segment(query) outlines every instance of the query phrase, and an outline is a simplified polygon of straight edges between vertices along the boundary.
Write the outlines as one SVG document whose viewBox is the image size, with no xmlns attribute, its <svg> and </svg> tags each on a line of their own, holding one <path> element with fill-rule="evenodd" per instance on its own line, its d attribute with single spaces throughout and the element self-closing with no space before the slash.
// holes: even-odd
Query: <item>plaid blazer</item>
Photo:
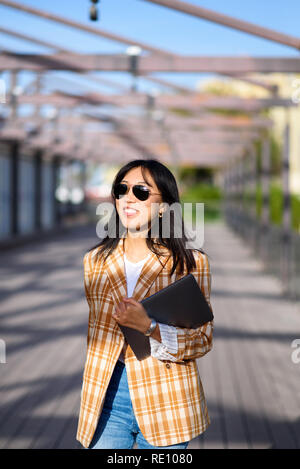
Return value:
<svg viewBox="0 0 300 469">
<path fill-rule="evenodd" d="M 178 352 L 174 357 L 176 361 L 160 360 L 151 356 L 141 361 L 137 360 L 130 346 L 126 350 L 125 361 L 129 390 L 135 415 L 141 432 L 148 442 L 155 446 L 167 446 L 190 440 L 205 431 L 210 422 L 204 393 L 196 362 L 196 359 L 205 355 L 212 347 L 213 321 L 195 329 L 177 328 Z M 83 376 L 79 417 L 76 439 L 86 448 L 90 445 L 102 410 L 107 389 L 115 366 L 125 341 L 123 334 L 112 315 L 114 305 L 120 302 L 127 293 L 123 254 L 124 250 L 124 234 L 113 252 L 105 262 L 103 256 L 96 256 L 99 246 L 84 255 L 84 286 L 89 309 L 89 317 L 87 339 L 87 353 Z M 172 257 L 167 249 L 160 249 L 160 256 L 151 252 L 150 260 L 144 264 L 133 293 L 132 297 L 139 301 L 162 289 L 187 273 L 180 275 L 176 271 L 169 277 L 172 266 Z M 196 266 L 191 272 L 195 277 L 210 306 L 211 274 L 207 256 L 193 249 Z"/>
</svg>

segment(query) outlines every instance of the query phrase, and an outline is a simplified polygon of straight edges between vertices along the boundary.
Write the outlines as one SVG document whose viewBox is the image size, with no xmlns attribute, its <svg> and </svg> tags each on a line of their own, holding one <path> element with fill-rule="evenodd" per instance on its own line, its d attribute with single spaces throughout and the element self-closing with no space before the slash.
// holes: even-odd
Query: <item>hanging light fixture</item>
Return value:
<svg viewBox="0 0 300 469">
<path fill-rule="evenodd" d="M 136 92 L 137 90 L 138 67 L 138 62 L 140 54 L 141 56 L 142 50 L 140 46 L 132 45 L 133 46 L 129 46 L 126 50 L 126 53 L 130 59 L 130 72 L 132 75 L 133 80 L 132 85 L 132 89 L 131 87 L 132 92 Z"/>
<path fill-rule="evenodd" d="M 92 4 L 90 8 L 90 20 L 95 21 L 97 21 L 99 19 L 98 16 L 98 9 L 96 5 L 98 4 L 99 0 L 90 0 Z"/>
</svg>

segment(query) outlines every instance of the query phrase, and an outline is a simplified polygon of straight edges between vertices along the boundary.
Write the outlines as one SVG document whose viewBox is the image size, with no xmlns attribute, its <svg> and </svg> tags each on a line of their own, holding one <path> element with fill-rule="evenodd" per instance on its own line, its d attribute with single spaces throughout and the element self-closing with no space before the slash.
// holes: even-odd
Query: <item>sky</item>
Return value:
<svg viewBox="0 0 300 469">
<path fill-rule="evenodd" d="M 96 22 L 90 21 L 88 13 L 91 4 L 90 0 L 21 0 L 19 3 L 53 13 L 101 29 L 183 55 L 240 56 L 299 56 L 299 52 L 294 49 L 213 23 L 186 15 L 142 0 L 100 0 L 99 7 L 101 18 Z M 124 53 L 128 46 L 65 26 L 13 9 L 0 5 L 0 26 L 28 34 L 80 53 Z M 299 21 L 300 17 L 300 0 L 189 0 L 190 3 L 289 34 L 300 37 Z M 58 86 L 63 89 L 70 89 L 70 82 L 64 82 L 63 78 L 72 79 L 72 91 L 81 90 L 98 91 L 102 93 L 117 93 L 113 89 L 88 82 L 69 72 L 51 72 L 51 78 L 46 80 L 45 86 L 48 91 Z M 8 36 L 0 32 L 0 48 L 25 53 L 52 53 L 53 50 Z M 157 76 L 194 89 L 198 81 L 208 76 L 193 74 L 165 74 Z M 130 86 L 132 78 L 127 74 L 113 72 L 109 73 L 98 72 L 99 76 Z M 139 91 L 148 91 L 153 90 L 153 84 L 139 79 Z M 20 85 L 24 85 L 32 79 L 32 75 L 27 72 L 20 77 Z M 4 80 L 8 79 L 4 73 Z"/>
</svg>

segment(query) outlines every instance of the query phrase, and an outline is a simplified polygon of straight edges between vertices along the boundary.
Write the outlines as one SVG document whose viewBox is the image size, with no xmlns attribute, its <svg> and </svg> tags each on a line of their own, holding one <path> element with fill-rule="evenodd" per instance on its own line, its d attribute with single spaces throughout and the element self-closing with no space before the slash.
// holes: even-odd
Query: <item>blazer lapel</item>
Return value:
<svg viewBox="0 0 300 469">
<path fill-rule="evenodd" d="M 127 297 L 127 287 L 124 260 L 124 234 L 114 251 L 108 258 L 105 263 L 111 287 L 112 295 L 117 304 L 122 301 L 122 297 Z M 146 295 L 157 276 L 171 257 L 167 249 L 160 248 L 160 256 L 150 251 L 150 258 L 144 264 L 131 297 L 140 302 Z"/>
</svg>

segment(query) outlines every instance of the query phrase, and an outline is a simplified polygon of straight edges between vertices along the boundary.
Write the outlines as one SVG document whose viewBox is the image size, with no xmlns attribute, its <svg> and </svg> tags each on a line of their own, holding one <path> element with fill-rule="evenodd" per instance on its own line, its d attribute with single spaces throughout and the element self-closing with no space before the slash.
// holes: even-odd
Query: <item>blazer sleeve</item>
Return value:
<svg viewBox="0 0 300 469">
<path fill-rule="evenodd" d="M 176 354 L 169 354 L 175 358 L 171 361 L 181 362 L 187 360 L 196 359 L 205 355 L 212 349 L 213 339 L 213 320 L 195 329 L 183 328 L 176 326 L 177 332 L 178 350 Z M 211 274 L 209 262 L 206 254 L 198 252 L 198 256 L 196 259 L 196 267 L 191 272 L 195 277 L 206 299 L 211 310 L 213 311 L 210 301 L 211 285 Z"/>
<path fill-rule="evenodd" d="M 88 346 L 91 338 L 93 329 L 94 327 L 95 315 L 92 304 L 91 300 L 90 287 L 90 282 L 93 266 L 92 268 L 91 252 L 87 252 L 84 256 L 83 262 L 84 268 L 84 289 L 87 302 L 89 306 L 88 328 L 87 337 L 87 346 Z"/>
</svg>

